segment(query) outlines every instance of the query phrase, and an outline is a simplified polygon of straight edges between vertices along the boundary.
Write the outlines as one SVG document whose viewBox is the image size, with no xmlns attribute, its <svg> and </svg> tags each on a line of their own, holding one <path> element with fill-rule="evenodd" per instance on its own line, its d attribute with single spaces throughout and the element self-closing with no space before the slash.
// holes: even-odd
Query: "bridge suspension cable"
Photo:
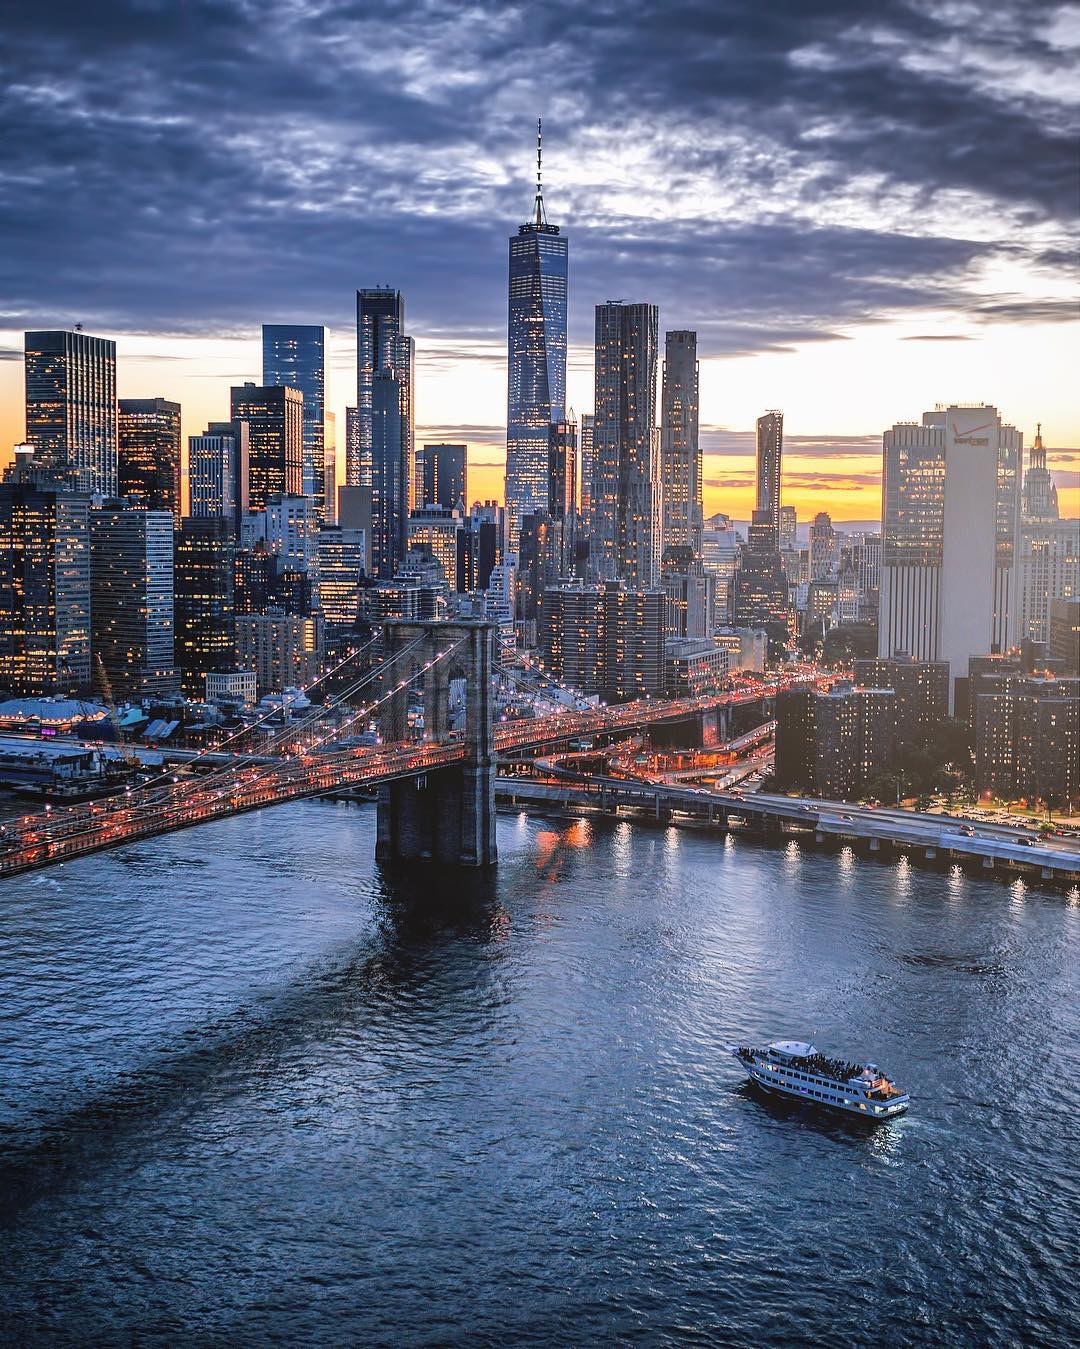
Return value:
<svg viewBox="0 0 1080 1349">
<path fill-rule="evenodd" d="M 240 784 L 235 775 L 240 769 L 234 764 L 203 777 L 187 779 L 166 792 L 156 789 L 148 799 L 141 794 L 115 803 L 119 809 L 105 807 L 100 815 L 93 806 L 88 811 L 75 809 L 56 816 L 42 815 L 27 818 L 27 827 L 19 831 L 27 838 L 21 850 L 17 840 L 9 840 L 0 857 L 0 872 L 23 869 L 52 860 L 51 847 L 60 842 L 64 850 L 55 860 L 71 855 L 70 846 L 84 840 L 93 840 L 85 850 L 133 841 L 159 831 L 138 818 L 151 811 L 164 816 L 170 808 L 201 806 L 204 813 L 197 818 L 177 821 L 176 827 L 222 817 L 229 812 L 215 808 Z M 383 691 L 380 696 L 358 710 L 341 726 L 331 729 L 317 745 L 339 737 L 342 729 L 371 713 L 457 649 L 465 639 L 460 639 Z M 281 788 L 291 785 L 281 775 L 289 770 L 283 760 L 275 764 L 264 765 L 243 783 L 245 795 L 256 794 L 276 780 Z M 407 644 L 356 683 L 360 685 L 385 674 L 389 667 L 426 640 L 421 637 Z M 323 767 L 360 761 L 367 751 L 348 751 L 340 756 L 322 756 L 318 762 Z M 19 858 L 18 851 L 45 850 L 44 857 Z M 301 780 L 296 791 L 283 793 L 281 800 L 303 794 L 305 783 Z M 117 834 L 111 839 L 106 836 L 110 829 Z M 231 780 L 220 785 L 223 776 Z"/>
<path fill-rule="evenodd" d="M 255 753 L 238 755 L 231 763 L 221 766 L 212 772 L 193 778 L 189 775 L 180 783 L 171 774 L 164 774 L 163 778 L 173 780 L 164 784 L 164 789 L 147 784 L 125 799 L 125 809 L 134 811 L 147 809 L 152 806 L 165 806 L 171 798 L 176 799 L 193 792 L 204 792 L 223 779 L 232 780 L 237 773 L 256 765 L 257 761 L 272 753 L 282 744 L 294 739 L 305 728 L 303 724 L 291 726 L 287 724 Z M 381 678 L 393 663 L 419 645 L 423 639 L 416 639 L 370 670 L 365 672 L 343 691 L 342 697 L 348 697 L 376 679 Z M 340 738 L 341 731 L 367 713 L 362 709 L 334 728 L 333 738 Z M 315 710 L 304 720 L 308 725 L 318 720 L 319 712 Z M 262 765 L 268 774 L 273 772 L 277 764 Z M 339 668 L 348 662 L 342 661 Z"/>
</svg>

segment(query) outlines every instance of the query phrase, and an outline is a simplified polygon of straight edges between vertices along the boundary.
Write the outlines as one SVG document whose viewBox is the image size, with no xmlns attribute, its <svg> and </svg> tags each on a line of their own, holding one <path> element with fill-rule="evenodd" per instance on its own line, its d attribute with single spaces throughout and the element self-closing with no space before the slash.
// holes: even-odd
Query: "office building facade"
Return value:
<svg viewBox="0 0 1080 1349">
<path fill-rule="evenodd" d="M 437 561 L 450 592 L 460 592 L 466 588 L 466 543 L 468 532 L 464 515 L 460 510 L 434 505 L 411 513 L 408 522 L 408 551 L 410 555 L 420 553 Z"/>
<path fill-rule="evenodd" d="M 371 418 L 372 563 L 375 575 L 386 580 L 393 577 L 407 550 L 408 519 L 412 497 L 411 477 L 413 465 L 413 381 L 414 347 L 411 337 L 396 336 L 389 341 L 387 364 L 376 371 L 371 382 Z"/>
<path fill-rule="evenodd" d="M 579 470 L 578 508 L 579 536 L 583 543 L 587 543 L 592 531 L 592 499 L 594 464 L 594 416 L 590 414 L 582 414 L 578 420 Z"/>
<path fill-rule="evenodd" d="M 361 587 L 365 576 L 366 542 L 363 530 L 333 527 L 323 529 L 318 536 L 318 555 L 317 580 L 319 604 L 328 632 L 343 633 L 353 629 L 359 617 Z"/>
<path fill-rule="evenodd" d="M 302 465 L 300 491 L 314 499 L 321 518 L 325 508 L 326 413 L 325 408 L 325 328 L 317 325 L 264 325 L 262 329 L 263 364 L 262 380 L 265 387 L 292 387 L 303 394 Z"/>
<path fill-rule="evenodd" d="M 595 383 L 591 557 L 592 573 L 602 580 L 622 580 L 630 589 L 651 588 L 659 562 L 659 492 L 656 415 L 658 309 L 654 304 L 610 302 L 595 307 Z"/>
<path fill-rule="evenodd" d="M 210 423 L 203 435 L 189 436 L 189 466 L 190 516 L 195 519 L 222 519 L 229 522 L 234 535 L 238 536 L 241 522 L 248 511 L 249 452 L 249 434 L 247 421 Z"/>
<path fill-rule="evenodd" d="M 463 444 L 425 443 L 417 450 L 415 464 L 415 487 L 413 495 L 413 509 L 419 509 L 434 505 L 450 510 L 467 505 L 467 447 Z"/>
<path fill-rule="evenodd" d="M 88 689 L 91 677 L 91 608 L 89 496 L 41 489 L 29 483 L 5 483 L 0 486 L 0 688 L 17 697 L 35 697 Z"/>
<path fill-rule="evenodd" d="M 324 628 L 321 614 L 299 615 L 271 611 L 264 614 L 239 614 L 236 619 L 237 664 L 243 668 L 255 671 L 259 696 L 291 687 L 304 688 L 315 680 L 322 671 L 324 648 Z"/>
<path fill-rule="evenodd" d="M 759 417 L 756 423 L 756 510 L 765 512 L 772 535 L 772 549 L 780 549 L 781 497 L 783 432 L 783 411 L 771 410 Z"/>
<path fill-rule="evenodd" d="M 134 507 L 154 511 L 167 510 L 177 522 L 181 513 L 181 406 L 162 397 L 142 399 L 120 399 L 118 403 L 118 495 Z"/>
<path fill-rule="evenodd" d="M 662 383 L 660 443 L 660 480 L 662 484 L 661 548 L 689 547 L 696 557 L 700 552 L 703 517 L 702 492 L 702 462 L 699 438 L 699 365 L 697 357 L 697 333 L 676 329 L 666 333 Z"/>
<path fill-rule="evenodd" d="M 345 485 L 373 487 L 373 457 L 374 382 L 377 371 L 398 369 L 401 357 L 400 341 L 405 335 L 405 317 L 403 297 L 399 291 L 384 286 L 357 290 L 356 298 L 357 400 L 353 435 L 347 421 Z"/>
<path fill-rule="evenodd" d="M 248 509 L 263 510 L 270 496 L 275 493 L 301 494 L 303 485 L 303 394 L 297 389 L 286 386 L 258 386 L 251 382 L 231 389 L 230 419 L 234 423 L 242 421 L 248 425 Z"/>
<path fill-rule="evenodd" d="M 174 571 L 175 653 L 184 695 L 195 698 L 203 696 L 210 672 L 230 669 L 235 661 L 235 614 L 234 581 L 236 543 L 234 525 L 224 515 L 183 519 L 176 535 Z"/>
<path fill-rule="evenodd" d="M 117 455 L 116 342 L 75 331 L 46 330 L 24 333 L 26 438 L 33 445 L 38 466 L 55 474 L 58 486 L 111 496 L 117 495 Z"/>
<path fill-rule="evenodd" d="M 1040 517 L 1026 517 L 1022 520 L 1017 560 L 1017 596 L 1019 611 L 1017 640 L 1030 640 L 1043 645 L 1048 641 L 1050 605 L 1052 601 L 1080 597 L 1080 521 L 1056 519 L 1048 511 Z"/>
<path fill-rule="evenodd" d="M 179 678 L 175 661 L 173 517 L 167 512 L 106 506 L 90 511 L 91 645 L 95 661 L 100 657 L 114 697 L 135 699 L 172 697 L 179 689 Z"/>
<path fill-rule="evenodd" d="M 885 433 L 883 460 L 883 542 L 879 622 L 879 653 L 885 656 L 903 650 L 917 660 L 948 660 L 953 681 L 966 676 L 968 657 L 981 652 L 1007 649 L 1020 636 L 1019 607 L 1016 596 L 1016 557 L 1020 527 L 1022 437 L 1016 429 L 1003 423 L 995 407 L 950 405 L 924 414 L 921 423 L 899 423 Z"/>
</svg>

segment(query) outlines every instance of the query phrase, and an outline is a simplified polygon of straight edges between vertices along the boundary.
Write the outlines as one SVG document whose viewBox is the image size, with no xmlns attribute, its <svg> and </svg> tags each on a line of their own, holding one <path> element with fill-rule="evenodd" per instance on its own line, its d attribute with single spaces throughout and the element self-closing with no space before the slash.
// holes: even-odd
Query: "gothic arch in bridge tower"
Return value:
<svg viewBox="0 0 1080 1349">
<path fill-rule="evenodd" d="M 424 744 L 461 743 L 461 761 L 405 776 L 382 786 L 379 791 L 376 856 L 379 861 L 425 861 L 468 866 L 487 866 L 497 859 L 495 832 L 495 759 L 493 745 L 492 676 L 494 625 L 482 619 L 422 622 L 389 619 L 384 625 L 385 672 L 382 677 L 384 693 L 391 692 L 381 709 L 380 728 L 384 742 L 420 742 L 409 726 L 409 705 L 419 683 L 422 696 Z M 459 734 L 451 730 L 451 682 L 457 678 L 465 681 L 464 725 Z"/>
</svg>

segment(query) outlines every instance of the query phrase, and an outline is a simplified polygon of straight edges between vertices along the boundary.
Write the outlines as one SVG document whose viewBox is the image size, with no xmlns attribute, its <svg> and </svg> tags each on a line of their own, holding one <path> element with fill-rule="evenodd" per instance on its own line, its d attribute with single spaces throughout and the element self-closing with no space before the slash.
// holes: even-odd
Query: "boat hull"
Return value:
<svg viewBox="0 0 1080 1349">
<path fill-rule="evenodd" d="M 808 1086 L 789 1084 L 756 1064 L 748 1064 L 737 1055 L 733 1055 L 742 1067 L 749 1081 L 770 1098 L 791 1100 L 876 1123 L 897 1118 L 907 1110 L 910 1103 L 908 1096 L 901 1096 L 887 1102 L 874 1102 L 859 1098 L 853 1090 L 845 1096 L 843 1084 L 818 1083 Z"/>
</svg>

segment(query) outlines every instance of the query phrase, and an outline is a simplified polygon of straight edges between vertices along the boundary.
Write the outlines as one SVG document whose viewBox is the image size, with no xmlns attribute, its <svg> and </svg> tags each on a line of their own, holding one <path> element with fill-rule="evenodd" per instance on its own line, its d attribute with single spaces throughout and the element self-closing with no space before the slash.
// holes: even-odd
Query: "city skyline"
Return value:
<svg viewBox="0 0 1080 1349">
<path fill-rule="evenodd" d="M 0 354 L 19 354 L 22 330 L 74 327 L 118 341 L 120 397 L 167 397 L 183 404 L 185 438 L 225 415 L 221 390 L 260 376 L 258 333 L 263 322 L 327 326 L 329 402 L 341 429 L 353 400 L 350 304 L 355 287 L 390 283 L 407 293 L 417 350 L 417 434 L 428 440 L 468 441 L 476 497 L 502 496 L 505 433 L 505 241 L 531 197 L 535 116 L 545 116 L 545 200 L 572 240 L 566 406 L 591 411 L 591 317 L 595 303 L 630 294 L 659 305 L 661 328 L 698 332 L 705 510 L 750 516 L 753 421 L 768 407 L 783 407 L 788 431 L 785 495 L 804 518 L 827 505 L 836 520 L 875 518 L 882 431 L 934 402 L 991 402 L 1031 440 L 1041 420 L 1065 515 L 1080 514 L 1080 415 L 1069 395 L 1074 312 L 1067 273 L 1071 175 L 1069 67 L 1080 41 L 1070 10 L 1049 3 L 937 14 L 915 8 L 854 26 L 844 8 L 819 3 L 765 23 L 748 4 L 684 13 L 640 70 L 628 60 L 627 33 L 648 37 L 653 20 L 636 11 L 625 22 L 552 11 L 552 32 L 528 30 L 514 13 L 493 33 L 473 19 L 427 8 L 370 22 L 300 5 L 281 15 L 291 42 L 273 52 L 228 3 L 195 22 L 115 3 L 88 28 L 74 15 L 61 37 L 28 10 L 13 16 L 8 36 L 13 70 L 5 92 L 10 125 L 25 120 L 56 154 L 32 157 L 10 137 L 5 149 L 16 227 L 0 271 L 6 299 Z M 233 63 L 236 78 L 212 128 L 187 90 L 209 85 L 214 67 L 191 48 L 208 45 Z M 22 437 L 20 361 L 0 359 L 0 455 Z M 84 162 L 78 231 L 62 206 L 65 181 L 51 162 Z M 367 43 L 385 55 L 360 81 L 341 77 Z M 578 39 L 575 61 L 529 63 L 544 40 L 558 50 Z M 621 73 L 616 89 L 595 90 L 583 75 L 603 61 Z M 253 146 L 281 168 L 282 190 L 268 190 Z M 107 118 L 96 110 L 92 89 L 107 84 L 120 100 Z M 269 79 L 282 60 L 299 83 Z M 119 184 L 129 188 L 123 217 L 114 210 Z M 196 207 L 219 184 L 214 211 Z"/>
</svg>

